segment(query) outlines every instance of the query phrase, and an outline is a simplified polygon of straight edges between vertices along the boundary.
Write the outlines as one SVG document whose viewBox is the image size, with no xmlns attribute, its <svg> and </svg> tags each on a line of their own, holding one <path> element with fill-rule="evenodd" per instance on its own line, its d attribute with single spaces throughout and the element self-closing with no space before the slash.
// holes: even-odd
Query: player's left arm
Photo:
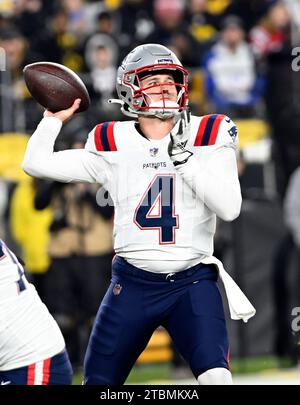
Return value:
<svg viewBox="0 0 300 405">
<path fill-rule="evenodd" d="M 186 141 L 190 135 L 190 128 L 187 124 L 183 135 L 179 133 L 177 140 L 183 139 L 184 149 L 182 155 L 179 152 L 180 147 L 176 147 L 174 156 L 169 147 L 169 153 L 175 167 L 178 172 L 201 200 L 211 211 L 215 212 L 217 216 L 226 221 L 232 221 L 239 215 L 242 201 L 240 186 L 237 167 L 236 149 L 238 141 L 237 130 L 236 125 L 225 115 L 221 122 L 214 145 L 208 146 L 190 147 Z"/>
</svg>

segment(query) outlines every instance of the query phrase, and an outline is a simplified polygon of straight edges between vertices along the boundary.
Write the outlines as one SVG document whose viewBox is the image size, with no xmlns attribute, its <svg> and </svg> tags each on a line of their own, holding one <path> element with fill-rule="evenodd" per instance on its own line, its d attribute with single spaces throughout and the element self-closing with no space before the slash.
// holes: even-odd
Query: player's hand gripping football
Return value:
<svg viewBox="0 0 300 405">
<path fill-rule="evenodd" d="M 187 150 L 186 147 L 187 142 L 190 136 L 190 118 L 191 114 L 189 109 L 184 109 L 180 114 L 178 121 L 173 129 L 170 134 L 171 140 L 168 147 L 168 152 L 171 159 L 174 165 L 175 166 L 183 164 L 187 162 L 189 158 L 194 154 Z"/>
<path fill-rule="evenodd" d="M 63 123 L 67 121 L 72 117 L 75 112 L 79 107 L 81 102 L 81 99 L 76 99 L 71 107 L 67 109 L 59 111 L 55 113 L 50 112 L 49 110 L 45 110 L 44 115 L 44 117 L 55 117 L 61 120 Z"/>
</svg>

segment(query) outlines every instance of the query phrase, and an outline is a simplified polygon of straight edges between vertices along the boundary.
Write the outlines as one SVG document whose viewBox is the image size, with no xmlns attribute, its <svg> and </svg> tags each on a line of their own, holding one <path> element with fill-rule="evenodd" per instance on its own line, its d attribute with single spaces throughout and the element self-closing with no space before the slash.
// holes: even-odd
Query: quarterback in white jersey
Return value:
<svg viewBox="0 0 300 405">
<path fill-rule="evenodd" d="M 0 385 L 6 385 L 11 384 L 26 385 L 71 384 L 72 370 L 66 351 L 64 339 L 58 326 L 54 319 L 50 314 L 38 295 L 34 286 L 26 280 L 23 267 L 18 259 L 2 240 L 0 240 Z"/>
<path fill-rule="evenodd" d="M 53 152 L 54 143 L 64 121 L 72 116 L 78 107 L 81 100 L 76 100 L 71 108 L 54 114 L 46 110 L 43 119 L 29 141 L 23 164 L 24 171 L 33 176 L 49 178 L 64 182 L 78 181 L 99 183 L 108 190 L 115 206 L 114 231 L 114 243 L 116 259 L 113 265 L 113 281 L 99 310 L 90 341 L 85 362 L 85 384 L 119 384 L 124 382 L 134 362 L 147 343 L 155 327 L 160 324 L 166 327 L 182 354 L 188 361 L 195 376 L 200 383 L 231 383 L 228 361 L 228 346 L 226 329 L 223 324 L 220 340 L 215 342 L 215 347 L 223 348 L 221 353 L 216 350 L 204 360 L 202 352 L 192 356 L 186 347 L 195 347 L 193 340 L 187 340 L 175 329 L 160 318 L 168 305 L 175 306 L 177 297 L 174 302 L 162 305 L 151 327 L 146 323 L 144 333 L 134 335 L 134 328 L 128 334 L 128 341 L 136 340 L 135 350 L 128 354 L 123 326 L 130 324 L 131 314 L 126 312 L 126 307 L 140 305 L 131 298 L 140 295 L 139 279 L 162 281 L 162 291 L 166 282 L 173 281 L 174 297 L 178 291 L 185 297 L 191 285 L 199 284 L 198 293 L 209 300 L 219 303 L 217 313 L 223 318 L 223 310 L 216 287 L 217 268 L 226 288 L 231 314 L 234 319 L 247 319 L 255 314 L 254 308 L 225 271 L 221 263 L 213 257 L 213 240 L 217 216 L 226 221 L 234 220 L 239 214 L 242 201 L 236 163 L 237 130 L 235 124 L 226 116 L 219 114 L 208 115 L 203 117 L 190 116 L 188 109 L 188 73 L 174 54 L 165 47 L 155 44 L 138 46 L 125 58 L 118 71 L 117 84 L 118 100 L 109 100 L 121 103 L 124 114 L 134 117 L 133 121 L 100 123 L 90 133 L 84 150 Z M 199 328 L 198 310 L 192 315 L 186 300 L 184 312 L 189 324 Z M 126 272 L 134 279 L 131 293 L 125 291 L 123 278 Z M 199 293 L 209 279 L 214 287 L 212 293 Z M 123 345 L 108 337 L 119 333 L 122 327 Z M 142 329 L 141 320 L 145 314 L 141 312 L 134 327 Z M 196 346 L 201 345 L 201 339 L 206 339 L 199 330 Z M 125 297 L 123 310 L 120 314 L 117 307 Z M 146 292 L 143 296 L 145 307 L 152 306 L 146 299 Z M 216 325 L 211 325 L 211 333 L 215 334 Z M 202 306 L 208 306 L 208 301 L 203 301 Z"/>
</svg>

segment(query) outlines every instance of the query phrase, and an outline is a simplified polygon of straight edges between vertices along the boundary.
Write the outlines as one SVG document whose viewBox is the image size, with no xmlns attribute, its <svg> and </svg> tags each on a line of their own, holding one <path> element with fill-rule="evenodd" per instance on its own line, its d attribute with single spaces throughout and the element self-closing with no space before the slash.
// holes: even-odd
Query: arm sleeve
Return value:
<svg viewBox="0 0 300 405">
<path fill-rule="evenodd" d="M 299 248 L 300 246 L 300 205 L 299 201 L 300 181 L 300 169 L 297 169 L 295 173 L 292 176 L 289 182 L 284 201 L 284 207 L 283 205 L 284 213 L 284 221 L 289 230 L 291 231 L 294 241 Z"/>
<path fill-rule="evenodd" d="M 241 207 L 242 199 L 237 167 L 236 151 L 237 137 L 236 128 L 231 120 L 226 117 L 227 121 L 221 124 L 215 145 L 196 148 L 194 155 L 190 158 L 186 164 L 176 166 L 176 169 L 196 194 L 206 206 L 220 218 L 226 221 L 231 221 L 238 217 Z"/>
<path fill-rule="evenodd" d="M 106 183 L 108 177 L 106 164 L 101 156 L 92 153 L 85 149 L 70 150 L 66 150 L 58 152 L 54 152 L 54 144 L 62 125 L 61 121 L 54 117 L 45 117 L 40 123 L 28 142 L 22 166 L 23 170 L 28 174 L 35 177 L 52 179 L 62 182 L 97 182 L 102 184 Z"/>
</svg>

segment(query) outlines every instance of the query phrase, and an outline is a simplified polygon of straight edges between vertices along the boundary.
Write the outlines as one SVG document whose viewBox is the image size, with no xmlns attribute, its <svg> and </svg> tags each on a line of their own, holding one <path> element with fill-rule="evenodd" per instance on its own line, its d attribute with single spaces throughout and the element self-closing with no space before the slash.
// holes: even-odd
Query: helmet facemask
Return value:
<svg viewBox="0 0 300 405">
<path fill-rule="evenodd" d="M 127 91 L 121 92 L 121 98 L 124 100 L 123 111 L 126 115 L 135 116 L 133 117 L 141 116 L 156 117 L 162 119 L 167 119 L 178 115 L 181 111 L 187 107 L 188 101 L 188 74 L 186 69 L 179 65 L 169 63 L 165 64 L 161 64 L 144 66 L 124 73 L 122 80 L 122 89 Z M 143 85 L 142 81 L 148 76 L 158 75 L 159 74 L 167 74 L 173 77 L 174 81 L 150 85 Z M 169 100 L 170 95 L 174 89 L 174 85 L 177 93 L 176 100 Z M 160 100 L 154 101 L 153 97 L 161 96 Z"/>
</svg>

